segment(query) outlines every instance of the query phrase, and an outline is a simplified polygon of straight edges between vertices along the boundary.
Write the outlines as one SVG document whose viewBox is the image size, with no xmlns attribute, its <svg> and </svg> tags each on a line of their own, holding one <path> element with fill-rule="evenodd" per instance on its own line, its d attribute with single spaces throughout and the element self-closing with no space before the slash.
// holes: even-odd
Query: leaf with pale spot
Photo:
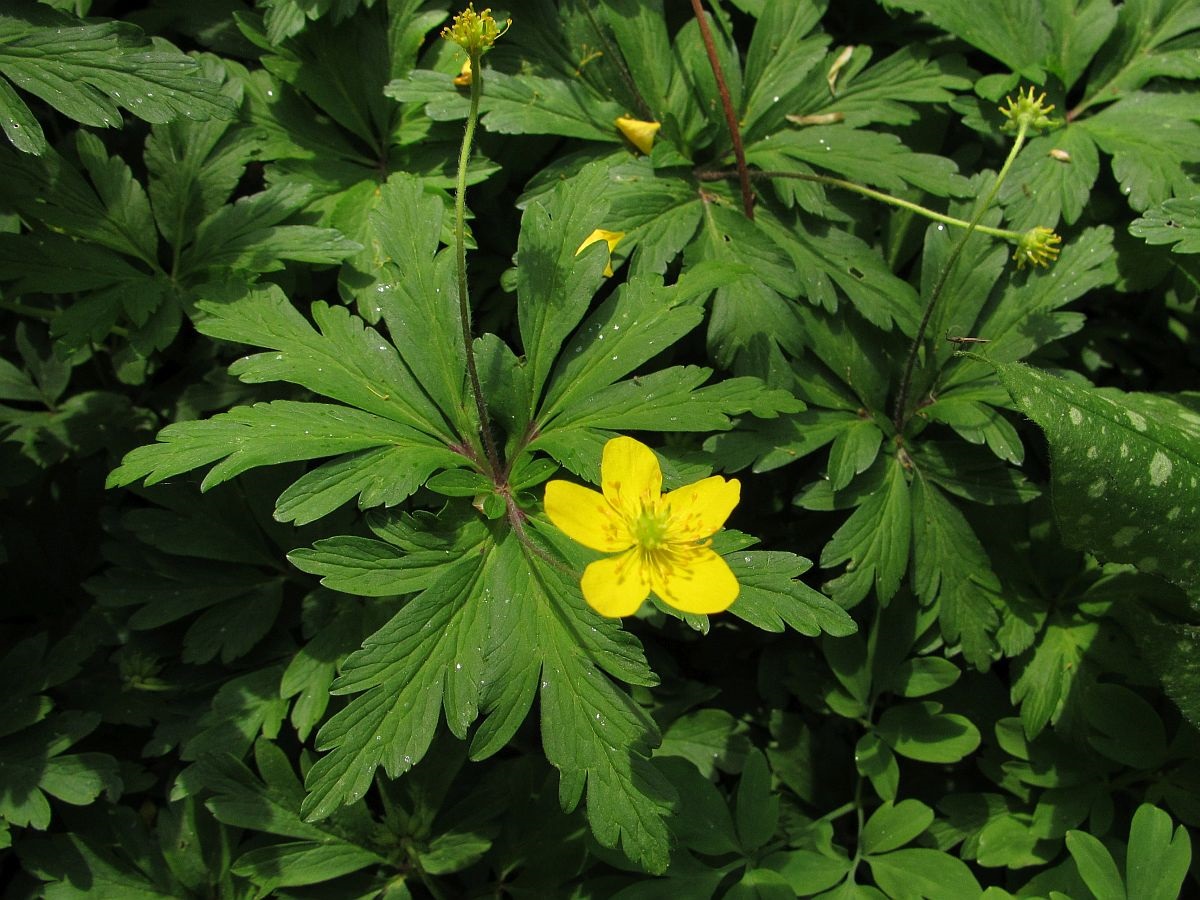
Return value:
<svg viewBox="0 0 1200 900">
<path fill-rule="evenodd" d="M 1178 400 L 1161 396 L 1094 389 L 1018 364 L 996 364 L 998 375 L 1018 406 L 1044 430 L 1050 446 L 1054 505 L 1063 538 L 1068 545 L 1088 550 L 1105 560 L 1133 564 L 1143 571 L 1158 573 L 1192 593 L 1200 589 L 1200 575 L 1195 564 L 1194 539 L 1200 528 L 1200 416 L 1185 394 Z"/>
</svg>

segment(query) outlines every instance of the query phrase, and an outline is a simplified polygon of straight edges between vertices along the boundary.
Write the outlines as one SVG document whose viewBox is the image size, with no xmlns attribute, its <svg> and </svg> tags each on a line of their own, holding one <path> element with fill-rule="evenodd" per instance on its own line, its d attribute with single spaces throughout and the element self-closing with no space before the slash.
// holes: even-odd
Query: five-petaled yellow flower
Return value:
<svg viewBox="0 0 1200 900">
<path fill-rule="evenodd" d="M 609 440 L 603 450 L 601 470 L 602 493 L 565 481 L 549 481 L 545 493 L 545 510 L 552 522 L 572 539 L 592 549 L 613 555 L 587 565 L 580 584 L 586 601 L 602 615 L 614 617 L 633 615 L 652 591 L 667 604 L 685 613 L 706 614 L 723 611 L 736 599 L 740 586 L 725 560 L 711 549 L 711 536 L 720 529 L 740 499 L 740 482 L 713 476 L 663 495 L 661 470 L 656 457 L 646 445 L 624 435 Z"/>
</svg>

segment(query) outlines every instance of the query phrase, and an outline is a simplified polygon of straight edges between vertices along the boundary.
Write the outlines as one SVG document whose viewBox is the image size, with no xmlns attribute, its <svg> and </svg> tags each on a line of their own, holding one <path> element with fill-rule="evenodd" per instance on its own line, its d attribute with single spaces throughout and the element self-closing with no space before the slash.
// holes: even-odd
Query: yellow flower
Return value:
<svg viewBox="0 0 1200 900">
<path fill-rule="evenodd" d="M 615 125 L 628 140 L 644 154 L 650 154 L 657 133 L 661 127 L 661 123 L 635 119 L 623 116 L 615 119 Z"/>
<path fill-rule="evenodd" d="M 599 614 L 612 617 L 633 615 L 652 591 L 665 603 L 685 613 L 708 614 L 723 611 L 737 598 L 740 586 L 725 560 L 711 549 L 711 536 L 720 529 L 740 499 L 740 482 L 713 476 L 663 495 L 662 476 L 656 456 L 646 445 L 625 436 L 610 439 L 603 449 L 600 493 L 566 481 L 549 481 L 545 494 L 545 511 L 553 523 L 572 539 L 592 549 L 612 554 L 587 566 L 580 583 L 585 599 Z"/>
<path fill-rule="evenodd" d="M 600 229 L 595 229 L 584 239 L 575 252 L 576 257 L 589 246 L 602 241 L 608 244 L 610 259 L 603 271 L 604 276 L 611 277 L 614 273 L 611 263 L 611 254 L 621 239 L 625 236 L 625 232 Z"/>
</svg>

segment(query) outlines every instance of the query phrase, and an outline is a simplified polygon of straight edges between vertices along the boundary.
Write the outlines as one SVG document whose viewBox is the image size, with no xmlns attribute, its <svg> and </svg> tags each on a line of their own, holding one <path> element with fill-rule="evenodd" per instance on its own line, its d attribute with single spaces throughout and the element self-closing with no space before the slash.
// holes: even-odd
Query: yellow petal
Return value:
<svg viewBox="0 0 1200 900">
<path fill-rule="evenodd" d="M 666 539 L 672 542 L 693 541 L 708 537 L 721 528 L 740 499 L 740 483 L 736 478 L 728 481 L 719 476 L 713 476 L 670 492 L 663 498 L 663 505 L 670 510 L 666 528 Z"/>
<path fill-rule="evenodd" d="M 603 552 L 619 552 L 632 546 L 633 540 L 625 523 L 600 493 L 566 481 L 555 480 L 547 483 L 544 499 L 545 511 L 552 522 L 569 537 L 589 548 Z"/>
<path fill-rule="evenodd" d="M 615 125 L 628 140 L 644 154 L 650 154 L 657 133 L 661 127 L 661 123 L 634 119 L 630 117 L 620 117 L 615 120 Z"/>
<path fill-rule="evenodd" d="M 610 256 L 610 260 L 603 271 L 604 276 L 610 277 L 614 274 L 611 262 L 611 254 L 617 245 L 626 233 L 621 231 L 610 231 L 602 229 L 594 229 L 583 241 L 576 250 L 575 255 L 577 256 L 586 248 L 591 245 L 602 241 L 607 243 Z"/>
<path fill-rule="evenodd" d="M 673 554 L 671 562 L 657 567 L 653 574 L 652 589 L 665 603 L 685 613 L 698 614 L 710 614 L 724 611 L 738 596 L 740 586 L 725 560 L 708 547 L 697 547 Z"/>
<path fill-rule="evenodd" d="M 591 607 L 603 616 L 612 617 L 628 616 L 635 613 L 649 594 L 650 586 L 647 575 L 641 564 L 638 548 L 631 548 L 624 553 L 593 562 L 585 569 L 581 582 L 581 586 L 584 597 Z"/>
<path fill-rule="evenodd" d="M 469 87 L 472 82 L 472 69 L 469 57 L 463 64 L 460 70 L 460 74 L 453 79 L 454 85 L 458 87 Z"/>
<path fill-rule="evenodd" d="M 601 481 L 603 493 L 609 504 L 629 523 L 635 522 L 647 506 L 657 503 L 661 494 L 662 476 L 657 458 L 647 446 L 632 438 L 620 436 L 607 441 L 603 450 L 601 468 Z"/>
</svg>

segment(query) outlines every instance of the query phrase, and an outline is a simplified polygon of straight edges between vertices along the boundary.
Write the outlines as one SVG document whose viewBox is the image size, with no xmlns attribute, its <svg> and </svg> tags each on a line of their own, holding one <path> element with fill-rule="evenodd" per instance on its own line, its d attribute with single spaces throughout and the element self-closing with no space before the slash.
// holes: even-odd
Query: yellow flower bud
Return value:
<svg viewBox="0 0 1200 900">
<path fill-rule="evenodd" d="M 611 263 L 611 254 L 621 239 L 625 236 L 625 232 L 596 229 L 584 239 L 575 252 L 576 257 L 589 246 L 602 241 L 607 243 L 610 255 L 610 260 L 603 271 L 604 277 L 611 277 L 614 273 Z"/>
<path fill-rule="evenodd" d="M 615 119 L 615 125 L 628 140 L 643 153 L 649 155 L 652 149 L 655 137 L 661 127 L 661 123 L 641 120 L 623 116 Z"/>
</svg>

